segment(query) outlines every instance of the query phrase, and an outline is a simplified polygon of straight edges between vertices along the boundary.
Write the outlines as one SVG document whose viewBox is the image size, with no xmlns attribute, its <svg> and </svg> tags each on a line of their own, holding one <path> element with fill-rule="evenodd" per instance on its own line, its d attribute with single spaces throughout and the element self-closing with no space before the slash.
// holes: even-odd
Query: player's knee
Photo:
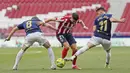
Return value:
<svg viewBox="0 0 130 73">
<path fill-rule="evenodd" d="M 64 48 L 69 49 L 69 46 L 64 46 Z"/>
<path fill-rule="evenodd" d="M 64 48 L 69 49 L 69 45 L 66 41 L 65 43 L 63 43 Z"/>
<path fill-rule="evenodd" d="M 77 51 L 77 47 L 76 44 L 72 44 L 71 47 L 71 48 L 73 51 Z"/>
<path fill-rule="evenodd" d="M 87 45 L 88 49 L 89 49 L 95 46 L 96 45 L 91 44 L 93 43 L 88 42 Z"/>
<path fill-rule="evenodd" d="M 50 48 L 50 46 L 51 46 L 49 42 L 46 42 L 43 46 L 46 48 Z"/>
<path fill-rule="evenodd" d="M 28 45 L 23 45 L 22 50 L 25 51 L 31 46 Z"/>
<path fill-rule="evenodd" d="M 64 46 L 64 48 L 69 49 L 69 46 Z"/>
<path fill-rule="evenodd" d="M 110 52 L 111 48 L 109 49 L 107 49 L 106 52 Z"/>
</svg>

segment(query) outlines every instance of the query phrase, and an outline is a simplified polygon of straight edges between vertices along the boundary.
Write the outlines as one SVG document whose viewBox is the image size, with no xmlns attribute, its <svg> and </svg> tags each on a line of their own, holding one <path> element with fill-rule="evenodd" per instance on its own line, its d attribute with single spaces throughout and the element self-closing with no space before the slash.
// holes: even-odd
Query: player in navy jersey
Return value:
<svg viewBox="0 0 130 73">
<path fill-rule="evenodd" d="M 63 46 L 62 55 L 63 60 L 66 56 L 68 52 L 69 48 L 73 49 L 72 50 L 72 55 L 74 55 L 77 50 L 76 40 L 75 39 L 72 34 L 72 30 L 75 25 L 79 23 L 80 24 L 81 24 L 84 29 L 88 29 L 88 26 L 87 28 L 83 21 L 79 19 L 79 15 L 76 13 L 72 13 L 72 14 L 64 16 L 60 18 L 56 18 L 48 19 L 48 21 L 54 21 L 59 22 L 58 28 L 56 32 L 56 36 L 59 41 L 62 45 Z M 72 60 L 72 69 L 79 69 L 77 70 L 81 69 L 76 65 L 77 56 L 74 60 L 73 62 Z"/>
<path fill-rule="evenodd" d="M 25 43 L 24 43 L 22 48 L 18 53 L 16 57 L 15 63 L 13 67 L 13 70 L 17 70 L 18 64 L 24 53 L 31 45 L 33 45 L 34 42 L 38 42 L 40 44 L 38 45 L 44 46 L 47 50 L 48 48 L 49 59 L 50 57 L 51 63 L 51 69 L 54 69 L 52 70 L 56 69 L 55 61 L 55 57 L 53 51 L 49 42 L 47 42 L 49 41 L 45 39 L 40 28 L 40 26 L 45 26 L 50 28 L 54 30 L 56 30 L 52 25 L 46 24 L 44 23 L 47 21 L 41 21 L 38 17 L 34 17 L 30 20 L 24 21 L 24 22 L 20 24 L 13 28 L 9 35 L 6 39 L 5 41 L 9 41 L 12 35 L 18 30 L 25 30 L 26 34 Z"/>
<path fill-rule="evenodd" d="M 106 62 L 105 66 L 108 67 L 111 55 L 111 51 L 110 53 L 111 47 L 111 40 L 110 42 L 111 36 L 111 30 L 112 22 L 118 22 L 116 23 L 120 22 L 122 23 L 126 20 L 123 18 L 119 20 L 112 17 L 112 14 L 107 14 L 105 9 L 102 7 L 101 7 L 96 10 L 97 16 L 95 20 L 93 28 L 94 30 L 94 34 L 88 42 L 87 45 L 78 50 L 73 56 L 69 58 L 65 58 L 66 61 L 70 61 L 74 60 L 74 58 L 78 56 L 88 50 L 92 48 L 93 47 L 97 46 L 97 45 L 101 44 L 106 52 Z"/>
</svg>

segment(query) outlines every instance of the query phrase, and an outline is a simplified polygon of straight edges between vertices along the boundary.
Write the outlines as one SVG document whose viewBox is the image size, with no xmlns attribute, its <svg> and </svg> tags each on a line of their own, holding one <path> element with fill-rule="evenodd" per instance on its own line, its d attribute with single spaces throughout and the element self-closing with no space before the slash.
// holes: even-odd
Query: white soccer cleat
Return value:
<svg viewBox="0 0 130 73">
<path fill-rule="evenodd" d="M 52 70 L 56 70 L 56 65 L 52 65 L 51 68 Z"/>
<path fill-rule="evenodd" d="M 71 58 L 64 58 L 65 61 L 73 61 L 73 59 Z"/>
<path fill-rule="evenodd" d="M 110 68 L 108 63 L 107 63 L 104 65 L 106 66 L 104 67 L 109 69 Z"/>
<path fill-rule="evenodd" d="M 73 61 L 76 56 L 73 56 L 69 58 L 64 58 L 65 61 Z"/>
<path fill-rule="evenodd" d="M 13 70 L 17 70 L 17 66 L 13 66 L 12 70 L 13 68 Z"/>
</svg>

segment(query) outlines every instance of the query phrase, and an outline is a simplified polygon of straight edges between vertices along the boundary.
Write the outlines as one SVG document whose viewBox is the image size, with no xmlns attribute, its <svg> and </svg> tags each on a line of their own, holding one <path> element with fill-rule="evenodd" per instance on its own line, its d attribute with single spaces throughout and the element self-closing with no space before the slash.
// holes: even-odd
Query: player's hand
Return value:
<svg viewBox="0 0 130 73">
<path fill-rule="evenodd" d="M 6 38 L 5 41 L 9 41 L 10 39 L 11 38 Z"/>
<path fill-rule="evenodd" d="M 125 18 L 121 18 L 120 20 L 123 24 L 124 23 L 126 19 Z"/>
<path fill-rule="evenodd" d="M 78 20 L 79 24 L 80 23 L 84 22 L 82 20 Z"/>
<path fill-rule="evenodd" d="M 87 30 L 89 28 L 85 26 L 83 28 Z"/>
</svg>

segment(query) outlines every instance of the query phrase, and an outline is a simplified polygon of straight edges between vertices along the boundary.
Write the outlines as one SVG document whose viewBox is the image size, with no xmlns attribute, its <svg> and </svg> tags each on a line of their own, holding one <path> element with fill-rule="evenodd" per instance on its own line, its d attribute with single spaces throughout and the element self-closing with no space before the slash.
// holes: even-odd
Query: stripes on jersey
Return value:
<svg viewBox="0 0 130 73">
<path fill-rule="evenodd" d="M 64 17 L 60 19 L 65 21 L 61 22 L 60 22 L 58 27 L 57 34 L 60 34 L 71 33 L 72 27 L 73 29 L 74 24 L 71 23 L 70 18 L 72 17 Z"/>
<path fill-rule="evenodd" d="M 74 24 L 70 24 L 69 27 L 72 28 L 73 28 Z M 66 33 L 68 33 L 72 31 L 73 30 L 67 30 Z"/>
<path fill-rule="evenodd" d="M 63 32 L 65 23 L 68 21 L 66 19 L 65 21 L 60 23 L 58 29 L 58 34 Z"/>
<path fill-rule="evenodd" d="M 68 28 L 64 29 L 63 33 L 66 33 L 67 30 L 71 30 L 70 29 L 66 29 Z M 66 27 L 69 27 L 70 23 L 69 24 L 68 22 Z"/>
</svg>

